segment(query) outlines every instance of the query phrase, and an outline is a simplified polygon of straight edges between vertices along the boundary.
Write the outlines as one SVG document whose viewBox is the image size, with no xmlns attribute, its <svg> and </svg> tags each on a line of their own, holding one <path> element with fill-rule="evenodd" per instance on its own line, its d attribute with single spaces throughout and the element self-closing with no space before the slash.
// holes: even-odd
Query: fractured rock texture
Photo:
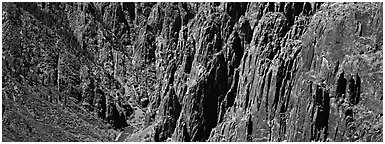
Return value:
<svg viewBox="0 0 385 144">
<path fill-rule="evenodd" d="M 383 3 L 296 3 L 266 2 L 262 3 L 3 3 L 3 91 L 3 141 L 90 141 L 113 140 L 118 132 L 117 141 L 324 141 L 383 141 L 382 76 Z M 45 129 L 55 129 L 61 139 L 45 138 L 41 139 L 35 138 L 42 133 L 53 133 Z M 57 112 L 36 116 L 35 108 L 57 107 Z M 50 123 L 37 121 L 38 117 L 56 116 Z M 17 127 L 15 119 L 25 121 L 26 127 Z M 81 116 L 80 122 L 74 122 L 76 126 L 67 126 L 66 122 L 71 122 Z M 28 134 L 20 135 L 22 129 L 33 129 Z M 60 124 L 58 114 L 69 119 Z M 107 128 L 93 128 L 102 125 Z M 25 99 L 32 103 L 23 103 Z M 89 123 L 88 118 L 95 120 Z"/>
</svg>

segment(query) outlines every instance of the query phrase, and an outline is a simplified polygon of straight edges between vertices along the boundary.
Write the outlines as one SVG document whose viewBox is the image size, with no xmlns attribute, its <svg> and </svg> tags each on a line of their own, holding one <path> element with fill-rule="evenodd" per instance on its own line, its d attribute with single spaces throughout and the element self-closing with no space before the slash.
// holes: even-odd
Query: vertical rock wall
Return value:
<svg viewBox="0 0 385 144">
<path fill-rule="evenodd" d="M 380 131 L 375 130 L 382 122 L 381 81 L 376 73 L 381 74 L 381 52 L 382 22 L 382 4 L 352 3 L 225 3 L 207 3 L 201 5 L 193 13 L 195 17 L 180 27 L 178 45 L 161 46 L 167 43 L 167 37 L 162 37 L 156 51 L 166 48 L 173 51 L 169 56 L 172 60 L 157 59 L 159 63 L 168 62 L 167 71 L 162 71 L 163 67 L 156 67 L 160 73 L 165 72 L 167 78 L 161 83 L 162 92 L 155 100 L 160 101 L 159 109 L 156 109 L 155 140 L 164 141 L 168 138 L 177 141 L 335 141 L 351 141 L 382 140 Z M 176 104 L 168 104 L 169 98 L 177 98 Z M 161 108 L 178 104 L 173 110 Z M 369 126 L 373 122 L 375 126 Z"/>
<path fill-rule="evenodd" d="M 128 141 L 382 141 L 382 64 L 383 8 L 382 3 L 319 3 L 299 2 L 278 3 L 274 2 L 250 3 L 98 3 L 8 3 L 6 8 L 3 41 L 3 72 L 9 77 L 27 81 L 29 86 L 53 89 L 60 96 L 47 98 L 50 102 L 67 103 L 74 102 L 90 113 L 102 119 L 116 129 L 133 126 L 135 130 L 133 134 L 126 138 L 119 138 Z"/>
</svg>

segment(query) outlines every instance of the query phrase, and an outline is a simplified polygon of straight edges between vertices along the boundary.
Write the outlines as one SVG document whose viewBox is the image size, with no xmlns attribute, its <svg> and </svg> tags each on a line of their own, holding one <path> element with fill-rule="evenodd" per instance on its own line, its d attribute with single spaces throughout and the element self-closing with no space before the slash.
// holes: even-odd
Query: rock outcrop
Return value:
<svg viewBox="0 0 385 144">
<path fill-rule="evenodd" d="M 186 25 L 182 25 L 179 32 L 178 44 L 168 45 L 167 50 L 176 50 L 168 56 L 173 60 L 163 59 L 156 60 L 167 64 L 167 68 L 157 67 L 158 71 L 166 75 L 162 84 L 162 90 L 160 95 L 152 99 L 160 104 L 156 118 L 154 140 L 164 141 L 171 137 L 173 141 L 336 141 L 372 141 L 382 140 L 381 133 L 364 123 L 356 122 L 372 117 L 371 122 L 378 126 L 382 124 L 381 97 L 376 97 L 374 93 L 381 93 L 379 88 L 377 92 L 375 87 L 381 87 L 381 79 L 374 80 L 371 73 L 381 72 L 381 52 L 382 23 L 382 11 L 381 4 L 371 4 L 295 3 L 207 3 L 201 4 L 194 16 Z M 182 106 L 181 110 L 169 109 L 163 109 L 160 107 L 175 107 L 167 102 L 172 92 L 176 91 L 177 103 Z M 363 90 L 363 77 L 369 78 L 373 85 L 369 85 Z M 367 26 L 365 31 L 373 31 L 365 36 L 361 33 L 363 25 Z M 164 45 L 166 41 L 172 39 L 161 35 L 163 41 L 157 44 Z M 365 109 L 371 112 L 371 116 L 361 113 Z M 369 108 L 368 103 L 375 104 L 378 108 Z M 369 62 L 367 57 L 372 57 L 374 61 Z M 366 15 L 366 21 L 359 15 Z M 364 66 L 371 69 L 361 70 Z M 177 126 L 168 126 L 174 122 Z M 159 46 L 157 51 L 165 47 Z M 365 46 L 369 50 L 362 50 Z M 375 92 L 369 95 L 368 91 Z M 362 43 L 365 38 L 366 44 Z"/>
<path fill-rule="evenodd" d="M 382 3 L 312 3 L 306 2 L 222 3 L 212 3 L 3 3 L 3 139 L 9 141 L 23 141 L 18 138 L 4 134 L 13 130 L 11 112 L 18 113 L 26 104 L 14 100 L 24 96 L 12 94 L 13 85 L 4 85 L 4 81 L 32 89 L 47 89 L 53 94 L 43 94 L 41 105 L 63 105 L 63 109 L 76 113 L 79 107 L 80 111 L 96 117 L 97 121 L 103 121 L 116 130 L 124 130 L 117 139 L 128 141 L 382 141 L 382 87 L 383 8 Z M 92 138 L 76 137 L 83 141 L 99 140 L 100 137 L 94 136 Z M 33 91 L 31 101 L 43 93 L 42 91 Z M 26 135 L 22 140 L 41 141 Z M 28 110 L 23 116 L 33 114 Z M 60 141 L 73 141 L 73 138 Z M 29 121 L 35 118 L 25 118 Z"/>
</svg>

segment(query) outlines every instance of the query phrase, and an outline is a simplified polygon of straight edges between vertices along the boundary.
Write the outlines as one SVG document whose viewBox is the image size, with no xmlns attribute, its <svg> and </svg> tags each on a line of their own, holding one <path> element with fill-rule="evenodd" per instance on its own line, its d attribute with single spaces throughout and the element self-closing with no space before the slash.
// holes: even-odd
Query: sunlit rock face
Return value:
<svg viewBox="0 0 385 144">
<path fill-rule="evenodd" d="M 258 142 L 273 141 L 382 141 L 383 112 L 382 87 L 383 3 L 316 3 L 312 2 L 218 3 L 105 3 L 2 3 L 2 41 L 3 56 L 2 61 L 2 141 L 242 141 Z"/>
</svg>

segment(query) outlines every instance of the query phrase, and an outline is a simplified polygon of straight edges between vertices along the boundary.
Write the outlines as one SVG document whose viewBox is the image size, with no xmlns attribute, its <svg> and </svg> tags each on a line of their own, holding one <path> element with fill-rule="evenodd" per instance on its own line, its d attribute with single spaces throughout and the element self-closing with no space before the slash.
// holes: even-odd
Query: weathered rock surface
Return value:
<svg viewBox="0 0 385 144">
<path fill-rule="evenodd" d="M 92 114 L 98 123 L 90 123 L 97 126 L 102 119 L 116 130 L 123 129 L 117 141 L 336 141 L 383 141 L 382 133 L 382 87 L 383 8 L 382 3 L 269 3 L 3 3 L 3 141 L 54 141 L 50 139 L 33 139 L 39 132 L 17 137 L 13 120 L 12 113 L 19 113 L 27 123 L 37 121 L 27 104 L 17 99 L 26 99 L 32 102 L 39 100 L 37 107 L 64 105 L 54 115 L 62 115 L 69 111 L 73 113 L 86 113 L 77 125 L 82 126 Z M 103 140 L 104 133 L 98 136 L 83 134 L 73 136 L 72 131 L 65 129 L 59 130 L 66 139 L 56 139 L 60 141 L 82 141 Z M 11 83 L 23 89 L 41 89 L 25 95 L 18 95 L 11 90 L 15 88 Z M 43 94 L 46 88 L 51 94 Z M 55 127 L 56 123 L 47 125 Z M 108 140 L 116 139 L 112 136 Z"/>
<path fill-rule="evenodd" d="M 343 4 L 335 3 L 227 3 L 201 4 L 194 16 L 186 25 L 182 25 L 179 35 L 178 45 L 168 45 L 168 50 L 176 50 L 171 56 L 172 60 L 156 59 L 168 64 L 166 70 L 162 67 L 158 68 L 159 73 L 166 72 L 160 96 L 153 99 L 161 101 L 156 118 L 154 141 L 164 141 L 171 137 L 173 141 L 328 141 L 381 141 L 382 130 L 377 128 L 382 125 L 382 101 L 380 88 L 382 81 L 375 73 L 381 74 L 382 32 L 382 4 L 352 3 Z M 171 95 L 175 91 L 179 101 L 172 103 L 168 102 Z M 162 107 L 173 107 L 170 109 L 162 109 Z M 362 31 L 368 32 L 365 37 Z M 159 45 L 166 44 L 162 41 Z M 361 29 L 366 26 L 366 30 Z"/>
</svg>

